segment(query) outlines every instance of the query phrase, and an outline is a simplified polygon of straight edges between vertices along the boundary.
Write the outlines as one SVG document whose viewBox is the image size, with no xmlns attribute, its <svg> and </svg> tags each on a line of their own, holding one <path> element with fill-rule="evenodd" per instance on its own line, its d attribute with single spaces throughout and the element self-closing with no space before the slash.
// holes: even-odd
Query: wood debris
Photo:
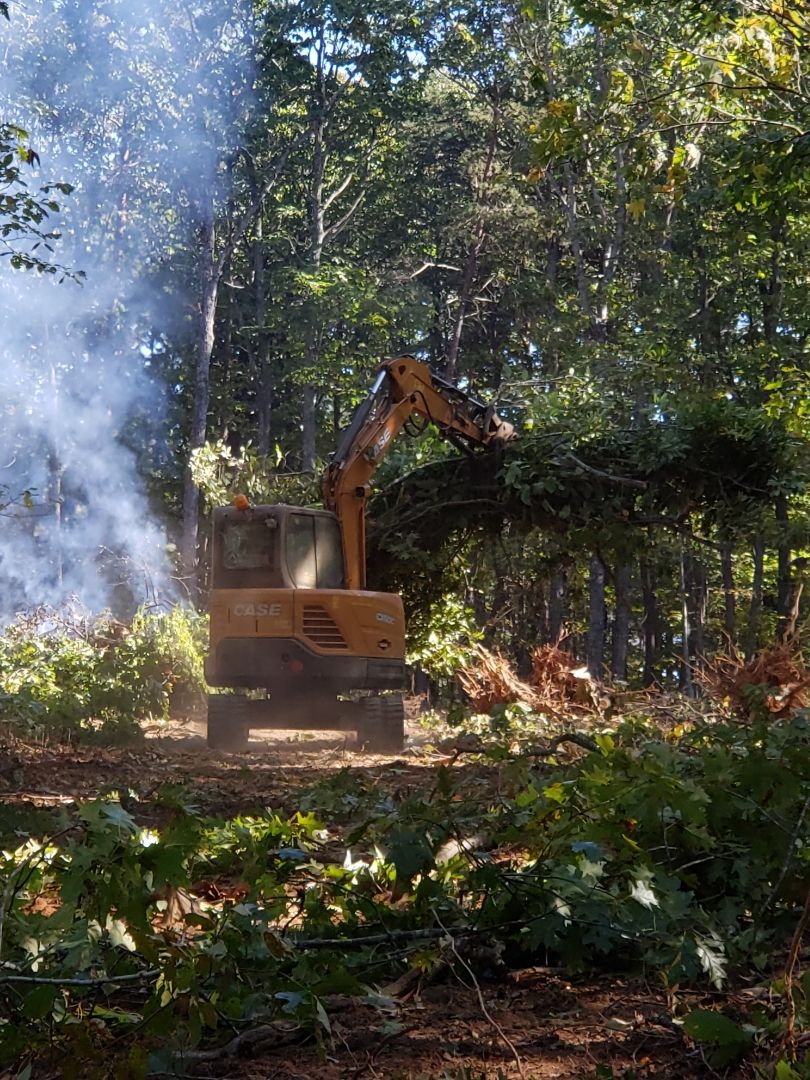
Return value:
<svg viewBox="0 0 810 1080">
<path fill-rule="evenodd" d="M 705 689 L 714 697 L 729 705 L 739 715 L 750 718 L 764 707 L 774 718 L 784 717 L 796 709 L 806 707 L 810 699 L 810 671 L 806 666 L 795 638 L 788 639 L 763 649 L 747 660 L 733 647 L 729 653 L 714 656 L 697 675 Z"/>
<path fill-rule="evenodd" d="M 553 712 L 576 705 L 590 709 L 595 704 L 594 691 L 595 685 L 586 668 L 580 667 L 575 658 L 556 645 L 537 646 L 531 653 L 532 669 L 527 681 L 520 679 L 507 659 L 498 650 L 492 651 L 479 644 L 475 647 L 476 660 L 458 673 L 459 681 L 473 708 L 478 712 L 487 713 L 495 706 L 521 703 L 538 712 Z"/>
</svg>

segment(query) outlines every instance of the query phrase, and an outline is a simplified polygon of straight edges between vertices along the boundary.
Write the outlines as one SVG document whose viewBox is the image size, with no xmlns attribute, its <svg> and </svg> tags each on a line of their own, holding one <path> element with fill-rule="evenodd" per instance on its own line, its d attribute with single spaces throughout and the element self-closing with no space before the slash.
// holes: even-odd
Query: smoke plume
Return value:
<svg viewBox="0 0 810 1080">
<path fill-rule="evenodd" d="M 0 30 L 0 121 L 24 127 L 40 159 L 25 177 L 31 189 L 51 179 L 74 186 L 52 221 L 61 231 L 52 259 L 86 275 L 82 283 L 14 269 L 0 260 L 0 617 L 8 618 L 15 610 L 74 596 L 91 609 L 170 599 L 173 592 L 166 530 L 155 515 L 143 475 L 181 471 L 171 456 L 178 440 L 182 378 L 177 368 L 194 332 L 195 291 L 193 243 L 198 216 L 223 196 L 234 145 L 250 101 L 249 19 L 236 0 L 211 0 L 176 7 L 161 0 L 31 0 L 23 7 L 11 6 L 11 22 Z"/>
</svg>

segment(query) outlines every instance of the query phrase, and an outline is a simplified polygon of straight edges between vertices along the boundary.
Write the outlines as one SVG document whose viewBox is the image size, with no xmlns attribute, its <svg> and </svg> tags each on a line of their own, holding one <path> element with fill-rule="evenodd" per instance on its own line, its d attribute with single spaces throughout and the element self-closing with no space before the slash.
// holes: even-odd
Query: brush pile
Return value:
<svg viewBox="0 0 810 1080">
<path fill-rule="evenodd" d="M 559 647 L 559 643 L 535 647 L 531 652 L 532 669 L 530 682 L 543 707 L 550 709 L 570 704 L 589 705 L 593 703 L 594 682 L 586 667 L 578 665 L 572 656 Z"/>
<path fill-rule="evenodd" d="M 700 674 L 701 682 L 710 694 L 729 706 L 738 714 L 751 720 L 764 709 L 775 718 L 787 717 L 794 709 L 806 707 L 810 701 L 810 672 L 806 666 L 794 638 L 790 638 L 760 651 L 747 661 L 734 648 L 730 653 L 715 656 Z"/>
<path fill-rule="evenodd" d="M 535 692 L 529 684 L 519 679 L 508 660 L 498 651 L 491 651 L 479 644 L 475 646 L 475 661 L 458 672 L 459 681 L 475 712 L 488 713 L 494 706 L 521 703 L 536 709 Z"/>
<path fill-rule="evenodd" d="M 574 705 L 589 707 L 593 704 L 593 683 L 586 669 L 578 666 L 576 660 L 557 645 L 547 645 L 534 648 L 531 654 L 532 667 L 530 677 L 525 681 L 520 679 L 507 659 L 499 652 L 476 645 L 476 660 L 458 673 L 459 681 L 475 712 L 487 713 L 495 706 L 522 703 L 536 712 L 554 713 Z"/>
</svg>

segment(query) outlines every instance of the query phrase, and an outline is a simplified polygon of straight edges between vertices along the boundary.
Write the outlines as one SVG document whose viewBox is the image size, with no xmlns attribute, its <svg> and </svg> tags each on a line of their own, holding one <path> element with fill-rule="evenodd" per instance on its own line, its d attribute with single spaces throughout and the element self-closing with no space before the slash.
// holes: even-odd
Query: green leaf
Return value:
<svg viewBox="0 0 810 1080">
<path fill-rule="evenodd" d="M 774 1071 L 774 1080 L 802 1080 L 802 1075 L 794 1069 L 790 1063 L 782 1058 L 776 1065 Z"/>
<path fill-rule="evenodd" d="M 683 1021 L 683 1030 L 694 1040 L 718 1047 L 739 1048 L 741 1053 L 752 1043 L 752 1035 L 723 1014 L 712 1010 L 696 1009 L 689 1013 Z"/>
<path fill-rule="evenodd" d="M 424 833 L 406 829 L 398 829 L 392 833 L 386 856 L 388 861 L 393 864 L 399 877 L 409 880 L 417 874 L 425 871 L 433 866 L 433 855 Z"/>
<path fill-rule="evenodd" d="M 40 985 L 27 994 L 21 1009 L 22 1014 L 31 1020 L 41 1020 L 48 1016 L 52 1010 L 57 991 L 56 987 L 52 985 Z"/>
</svg>

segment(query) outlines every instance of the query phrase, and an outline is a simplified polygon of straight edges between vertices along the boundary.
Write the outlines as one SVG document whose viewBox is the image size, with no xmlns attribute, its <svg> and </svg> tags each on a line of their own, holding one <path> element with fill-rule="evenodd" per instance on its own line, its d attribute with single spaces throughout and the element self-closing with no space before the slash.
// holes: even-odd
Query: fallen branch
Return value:
<svg viewBox="0 0 810 1080">
<path fill-rule="evenodd" d="M 140 972 L 121 975 L 112 975 L 88 978 L 64 977 L 53 977 L 18 975 L 0 975 L 0 984 L 13 983 L 35 984 L 61 986 L 84 987 L 92 987 L 120 983 L 132 982 L 155 977 L 161 974 L 161 969 L 156 968 Z"/>
<path fill-rule="evenodd" d="M 794 974 L 805 932 L 810 921 L 810 890 L 808 890 L 805 900 L 801 917 L 794 933 L 784 973 L 784 991 L 786 1003 L 786 1018 L 784 1038 L 785 1045 L 791 1058 L 795 1060 L 796 1052 L 796 1035 L 795 1031 L 796 1015 L 796 1005 L 794 993 Z"/>
<path fill-rule="evenodd" d="M 810 795 L 808 795 L 801 809 L 793 830 L 789 838 L 785 858 L 779 874 L 760 911 L 759 916 L 760 921 L 767 912 L 775 899 L 782 885 L 793 862 L 797 849 L 797 845 L 808 809 L 810 809 Z"/>
<path fill-rule="evenodd" d="M 295 948 L 357 948 L 395 942 L 436 939 L 446 935 L 446 930 L 434 927 L 421 929 L 407 930 L 398 930 L 394 929 L 389 932 L 353 938 L 284 938 L 285 942 Z M 467 936 L 481 932 L 473 930 L 462 930 L 457 932 L 457 937 Z"/>
<path fill-rule="evenodd" d="M 149 1072 L 147 1077 L 169 1076 L 179 1078 L 188 1077 L 188 1073 L 184 1071 L 184 1066 L 193 1067 L 203 1065 L 232 1063 L 241 1059 L 255 1059 L 265 1050 L 273 1050 L 310 1036 L 312 1031 L 296 1022 L 276 1021 L 245 1030 L 221 1046 L 204 1049 L 190 1049 L 177 1054 L 172 1063 L 171 1072 L 164 1069 Z M 334 994 L 323 997 L 320 1001 L 327 1013 L 335 1013 L 363 1002 L 350 995 Z"/>
<path fill-rule="evenodd" d="M 227 1043 L 215 1048 L 185 1051 L 174 1059 L 170 1070 L 164 1068 L 147 1073 L 148 1077 L 169 1076 L 179 1078 L 189 1075 L 184 1071 L 184 1066 L 195 1066 L 232 1061 L 258 1056 L 263 1049 L 273 1049 L 295 1041 L 304 1033 L 299 1023 L 291 1024 L 281 1021 L 249 1029 L 236 1036 Z"/>
<path fill-rule="evenodd" d="M 548 757 L 553 756 L 559 746 L 565 743 L 572 743 L 590 752 L 597 752 L 599 748 L 598 744 L 587 735 L 576 732 L 567 732 L 559 735 L 550 740 L 545 746 L 531 746 L 519 749 L 521 755 L 531 757 Z M 439 745 L 442 752 L 453 753 L 449 763 L 454 763 L 457 758 L 464 754 L 480 754 L 486 752 L 486 746 L 477 736 L 473 736 L 465 743 L 450 740 Z"/>
<path fill-rule="evenodd" d="M 597 752 L 599 748 L 598 744 L 591 738 L 581 733 L 573 732 L 567 732 L 555 737 L 544 747 L 530 747 L 521 751 L 525 756 L 540 757 L 551 757 L 563 743 L 572 743 L 590 752 Z"/>
<path fill-rule="evenodd" d="M 596 477 L 621 486 L 631 487 L 640 490 L 647 490 L 648 486 L 647 482 L 627 477 L 623 477 L 608 473 L 586 463 L 569 451 L 563 457 L 562 461 L 569 460 L 578 468 L 587 473 Z"/>
</svg>

